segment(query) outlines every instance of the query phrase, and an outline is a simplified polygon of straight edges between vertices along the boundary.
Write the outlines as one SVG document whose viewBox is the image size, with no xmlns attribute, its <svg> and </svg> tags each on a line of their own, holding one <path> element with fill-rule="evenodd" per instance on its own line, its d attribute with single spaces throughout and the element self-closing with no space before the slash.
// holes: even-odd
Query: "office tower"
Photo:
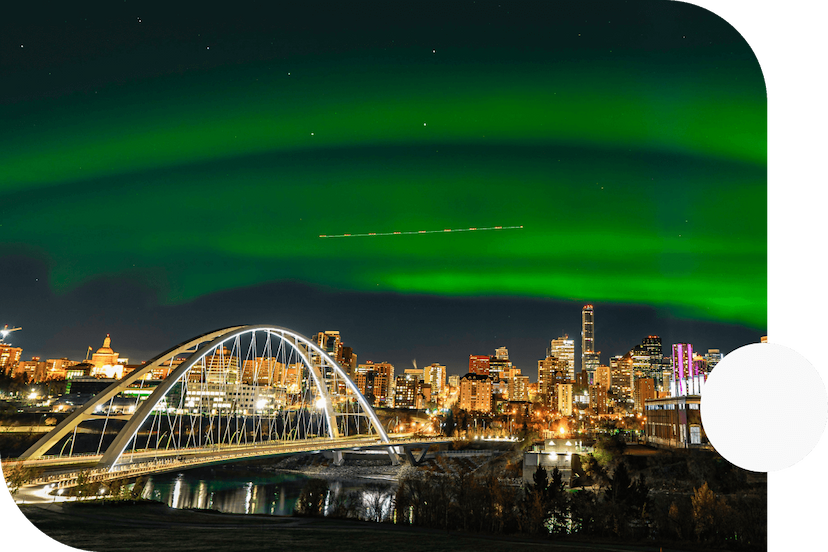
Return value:
<svg viewBox="0 0 828 552">
<path fill-rule="evenodd" d="M 460 376 L 458 375 L 451 375 L 449 376 L 448 377 L 448 385 L 451 387 L 456 388 L 454 389 L 459 388 L 460 382 Z"/>
<path fill-rule="evenodd" d="M 590 384 L 594 384 L 595 380 L 595 372 L 600 363 L 600 351 L 595 351 L 594 314 L 594 309 L 593 305 L 585 305 L 582 310 L 582 328 L 581 371 L 588 374 L 588 380 Z"/>
<path fill-rule="evenodd" d="M 489 372 L 490 357 L 487 355 L 469 355 L 469 373 L 474 374 L 488 376 Z"/>
<path fill-rule="evenodd" d="M 574 340 L 568 339 L 568 335 L 563 336 L 551 341 L 550 348 L 547 356 L 552 357 L 556 357 L 565 361 L 567 377 L 570 381 L 574 380 L 575 374 Z"/>
</svg>

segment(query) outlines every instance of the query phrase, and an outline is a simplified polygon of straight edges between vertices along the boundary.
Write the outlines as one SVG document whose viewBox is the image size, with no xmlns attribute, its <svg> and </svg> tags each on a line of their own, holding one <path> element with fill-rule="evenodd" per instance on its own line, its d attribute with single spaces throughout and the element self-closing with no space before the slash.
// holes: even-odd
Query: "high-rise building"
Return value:
<svg viewBox="0 0 828 552">
<path fill-rule="evenodd" d="M 489 375 L 493 380 L 498 381 L 499 379 L 506 378 L 513 366 L 511 361 L 494 356 L 490 358 L 489 365 Z"/>
<path fill-rule="evenodd" d="M 460 382 L 460 376 L 458 375 L 451 375 L 449 376 L 448 377 L 448 385 L 451 387 L 455 388 L 459 388 Z"/>
<path fill-rule="evenodd" d="M 595 371 L 600 362 L 600 352 L 596 352 L 595 347 L 594 316 L 594 309 L 593 305 L 589 304 L 582 307 L 582 328 L 581 335 L 582 339 L 581 358 L 581 372 L 587 372 L 590 384 L 595 382 Z"/>
<path fill-rule="evenodd" d="M 589 385 L 589 404 L 595 414 L 607 414 L 607 389 L 601 385 Z"/>
<path fill-rule="evenodd" d="M 528 376 L 513 373 L 513 375 L 508 380 L 507 393 L 509 401 L 528 401 L 528 390 L 529 380 Z"/>
<path fill-rule="evenodd" d="M 635 381 L 634 400 L 634 407 L 636 412 L 644 413 L 645 407 L 645 401 L 656 398 L 655 383 L 652 378 L 641 378 Z"/>
<path fill-rule="evenodd" d="M 421 382 L 414 376 L 409 374 L 396 376 L 396 381 L 394 399 L 394 408 L 408 408 L 412 409 L 417 407 L 417 396 L 420 390 Z"/>
<path fill-rule="evenodd" d="M 375 406 L 389 406 L 393 398 L 392 391 L 392 387 L 394 380 L 394 366 L 387 362 L 377 363 L 368 361 L 364 364 L 357 365 L 356 383 L 359 390 L 370 402 L 373 398 L 372 404 Z"/>
<path fill-rule="evenodd" d="M 495 354 L 495 358 L 498 360 L 509 360 L 509 358 L 508 349 L 505 347 L 501 347 L 496 349 Z"/>
<path fill-rule="evenodd" d="M 490 412 L 492 404 L 492 381 L 488 376 L 470 373 L 460 378 L 460 408 L 469 411 Z"/>
<path fill-rule="evenodd" d="M 446 381 L 446 366 L 435 363 L 425 368 L 425 381 L 431 385 L 432 393 L 439 396 L 443 393 Z"/>
<path fill-rule="evenodd" d="M 490 368 L 489 366 L 490 362 L 490 357 L 487 355 L 469 355 L 469 373 L 488 376 Z"/>
<path fill-rule="evenodd" d="M 611 375 L 611 367 L 604 365 L 599 365 L 596 369 L 595 374 L 594 385 L 602 387 L 605 391 L 609 391 L 611 387 L 612 382 Z"/>
<path fill-rule="evenodd" d="M 708 351 L 704 358 L 706 362 L 706 370 L 709 374 L 717 364 L 722 360 L 723 356 L 719 349 L 708 349 Z"/>
<path fill-rule="evenodd" d="M 557 405 L 557 411 L 564 416 L 572 416 L 573 394 L 573 383 L 559 383 L 556 385 Z"/>
<path fill-rule="evenodd" d="M 566 367 L 567 377 L 570 381 L 574 380 L 575 374 L 574 340 L 568 339 L 568 335 L 563 336 L 551 341 L 550 347 L 547 356 L 556 357 L 566 362 Z"/>
<path fill-rule="evenodd" d="M 554 356 L 548 356 L 547 358 L 538 361 L 538 393 L 544 405 L 557 409 L 558 405 L 557 384 L 562 383 L 570 383 L 568 376 L 568 363 L 566 359 L 562 359 Z"/>
<path fill-rule="evenodd" d="M 611 392 L 615 395 L 617 399 L 623 402 L 628 401 L 632 399 L 632 358 L 629 353 L 626 355 L 619 355 L 615 356 L 610 359 L 611 382 Z"/>
<path fill-rule="evenodd" d="M 13 347 L 7 344 L 0 343 L 0 373 L 5 374 L 12 374 L 19 363 L 22 352 L 22 348 Z"/>
<path fill-rule="evenodd" d="M 703 386 L 706 375 L 703 371 L 699 371 L 699 367 L 694 361 L 694 356 L 692 344 L 686 343 L 679 343 L 672 346 L 672 370 L 671 387 L 670 392 L 672 397 L 700 394 Z"/>
</svg>

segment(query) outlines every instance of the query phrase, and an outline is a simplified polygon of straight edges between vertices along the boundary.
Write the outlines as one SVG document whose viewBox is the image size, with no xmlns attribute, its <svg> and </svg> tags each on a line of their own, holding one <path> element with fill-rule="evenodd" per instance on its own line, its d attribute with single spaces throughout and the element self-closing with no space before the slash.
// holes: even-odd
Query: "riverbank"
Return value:
<svg viewBox="0 0 828 552">
<path fill-rule="evenodd" d="M 341 552 L 387 551 L 402 552 L 445 552 L 463 550 L 479 552 L 505 552 L 524 547 L 549 549 L 558 552 L 611 551 L 658 552 L 659 546 L 610 543 L 567 542 L 521 536 L 478 535 L 357 521 L 261 515 L 227 514 L 202 510 L 177 510 L 160 503 L 148 502 L 129 504 L 87 502 L 20 506 L 21 511 L 40 531 L 63 544 L 94 552 L 142 551 L 153 552 L 162 549 L 170 549 L 176 552 L 204 552 L 209 551 L 258 552 L 276 547 L 283 550 L 326 549 Z M 707 552 L 700 548 L 688 548 L 697 552 Z M 663 552 L 671 552 L 676 549 L 663 548 Z"/>
</svg>

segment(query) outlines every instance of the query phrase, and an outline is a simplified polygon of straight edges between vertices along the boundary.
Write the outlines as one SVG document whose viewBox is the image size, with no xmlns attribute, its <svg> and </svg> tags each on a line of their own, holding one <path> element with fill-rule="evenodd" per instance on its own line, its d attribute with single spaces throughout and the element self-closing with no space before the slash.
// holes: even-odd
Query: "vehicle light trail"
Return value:
<svg viewBox="0 0 828 552">
<path fill-rule="evenodd" d="M 483 227 L 477 227 L 453 229 L 433 230 L 405 231 L 360 233 L 329 235 L 324 234 L 318 236 L 321 238 L 335 238 L 358 237 L 390 236 L 401 235 L 435 234 L 440 233 L 451 233 L 481 231 L 504 230 L 523 229 L 522 225 L 518 226 L 505 226 Z"/>
</svg>

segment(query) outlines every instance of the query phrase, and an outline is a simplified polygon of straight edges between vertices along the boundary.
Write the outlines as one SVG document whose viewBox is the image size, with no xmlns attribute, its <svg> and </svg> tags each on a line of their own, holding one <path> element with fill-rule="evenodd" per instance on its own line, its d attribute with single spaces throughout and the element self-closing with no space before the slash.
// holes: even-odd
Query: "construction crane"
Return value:
<svg viewBox="0 0 828 552">
<path fill-rule="evenodd" d="M 0 342 L 3 342 L 9 333 L 16 331 L 18 331 L 22 329 L 21 327 L 10 328 L 6 324 L 2 330 L 0 330 Z"/>
</svg>

